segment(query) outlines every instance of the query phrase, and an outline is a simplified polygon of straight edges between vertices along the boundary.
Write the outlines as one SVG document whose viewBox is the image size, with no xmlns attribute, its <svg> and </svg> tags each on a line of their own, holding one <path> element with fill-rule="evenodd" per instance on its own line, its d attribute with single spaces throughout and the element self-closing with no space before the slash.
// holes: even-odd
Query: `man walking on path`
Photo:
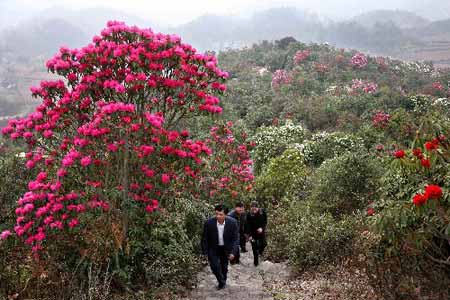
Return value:
<svg viewBox="0 0 450 300">
<path fill-rule="evenodd" d="M 267 216 L 264 210 L 258 207 L 257 202 L 252 202 L 251 205 L 250 211 L 247 215 L 247 233 L 249 234 L 251 242 L 254 259 L 254 264 L 256 267 L 259 263 L 259 256 L 263 254 L 264 249 L 267 244 L 265 237 L 267 221 Z"/>
<path fill-rule="evenodd" d="M 244 204 L 241 202 L 237 202 L 234 209 L 228 215 L 236 220 L 239 228 L 240 244 L 240 252 L 244 253 L 247 252 L 246 247 L 247 237 L 246 220 L 246 216 Z M 232 263 L 236 263 L 239 264 L 240 262 L 240 253 L 238 253 Z"/>
<path fill-rule="evenodd" d="M 224 289 L 226 286 L 228 267 L 228 260 L 233 260 L 238 253 L 239 249 L 239 228 L 235 219 L 226 216 L 225 212 L 225 208 L 222 204 L 215 207 L 215 217 L 211 218 L 205 222 L 202 237 L 202 241 L 201 245 L 203 254 L 208 256 L 209 263 L 212 271 L 218 281 L 218 285 L 217 289 Z"/>
</svg>

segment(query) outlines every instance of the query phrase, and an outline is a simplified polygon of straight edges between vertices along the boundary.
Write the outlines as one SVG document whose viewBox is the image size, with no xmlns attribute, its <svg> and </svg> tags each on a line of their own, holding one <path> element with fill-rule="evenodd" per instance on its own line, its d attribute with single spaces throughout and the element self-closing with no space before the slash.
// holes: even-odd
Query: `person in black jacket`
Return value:
<svg viewBox="0 0 450 300">
<path fill-rule="evenodd" d="M 256 267 L 259 263 L 259 256 L 262 255 L 265 248 L 267 244 L 265 237 L 267 221 L 267 216 L 264 210 L 258 207 L 258 203 L 252 201 L 250 211 L 247 215 L 247 233 L 250 237 L 254 259 L 254 264 Z"/>
<path fill-rule="evenodd" d="M 246 216 L 244 204 L 242 202 L 238 202 L 235 204 L 235 208 L 227 215 L 233 218 L 237 221 L 239 227 L 240 243 L 240 252 L 244 253 L 247 252 L 246 247 L 247 238 L 246 221 Z M 231 263 L 235 263 L 239 264 L 240 257 L 240 253 L 238 253 L 238 254 L 235 258 Z"/>
<path fill-rule="evenodd" d="M 233 260 L 238 253 L 239 249 L 239 228 L 235 219 L 226 216 L 225 212 L 225 208 L 222 204 L 215 207 L 215 217 L 209 219 L 205 222 L 202 237 L 202 241 L 201 246 L 203 254 L 208 256 L 209 264 L 214 275 L 216 276 L 218 283 L 217 289 L 221 289 L 225 288 L 226 284 L 228 268 L 228 260 Z"/>
</svg>

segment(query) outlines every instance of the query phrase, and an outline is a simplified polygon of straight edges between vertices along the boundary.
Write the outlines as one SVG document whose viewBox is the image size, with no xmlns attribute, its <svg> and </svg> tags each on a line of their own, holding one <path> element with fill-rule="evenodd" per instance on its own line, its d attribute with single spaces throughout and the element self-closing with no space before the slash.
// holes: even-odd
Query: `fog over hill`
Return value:
<svg viewBox="0 0 450 300">
<path fill-rule="evenodd" d="M 94 35 L 98 34 L 108 20 L 122 20 L 128 24 L 151 28 L 155 31 L 177 34 L 200 51 L 212 50 L 217 51 L 248 46 L 266 40 L 278 40 L 288 36 L 306 43 L 327 43 L 335 47 L 356 49 L 374 55 L 383 55 L 408 60 L 429 60 L 438 65 L 450 66 L 450 2 L 434 0 L 424 1 L 415 0 L 365 1 L 364 5 L 358 0 L 297 1 L 286 1 L 250 0 L 245 2 L 234 0 L 208 2 L 193 0 L 188 4 L 174 0 L 168 0 L 153 7 L 144 1 L 130 0 L 126 2 L 110 1 L 62 1 L 0 0 L 0 84 L 8 88 L 8 103 L 28 103 L 27 97 L 29 82 L 36 80 L 36 72 L 45 72 L 44 61 L 57 52 L 60 46 L 80 47 L 89 43 Z M 5 102 L 4 91 L 0 93 L 0 103 Z M 7 78 L 13 71 L 16 76 Z M 18 87 L 16 91 L 10 87 Z"/>
</svg>

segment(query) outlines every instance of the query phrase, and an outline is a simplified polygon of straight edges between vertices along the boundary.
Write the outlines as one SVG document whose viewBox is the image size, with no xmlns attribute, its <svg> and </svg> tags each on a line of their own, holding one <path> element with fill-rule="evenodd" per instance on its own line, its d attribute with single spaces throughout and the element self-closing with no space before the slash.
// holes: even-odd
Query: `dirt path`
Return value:
<svg viewBox="0 0 450 300">
<path fill-rule="evenodd" d="M 276 281 L 286 279 L 289 275 L 289 268 L 284 264 L 276 264 L 266 261 L 262 261 L 258 267 L 253 266 L 253 256 L 251 251 L 241 254 L 241 263 L 238 265 L 230 265 L 229 268 L 227 286 L 224 290 L 216 291 L 217 282 L 208 265 L 198 276 L 198 285 L 187 299 L 198 300 L 216 300 L 220 299 L 241 300 L 265 300 L 274 299 L 269 292 L 266 291 L 264 287 L 266 281 Z M 248 243 L 247 249 L 252 249 Z"/>
</svg>

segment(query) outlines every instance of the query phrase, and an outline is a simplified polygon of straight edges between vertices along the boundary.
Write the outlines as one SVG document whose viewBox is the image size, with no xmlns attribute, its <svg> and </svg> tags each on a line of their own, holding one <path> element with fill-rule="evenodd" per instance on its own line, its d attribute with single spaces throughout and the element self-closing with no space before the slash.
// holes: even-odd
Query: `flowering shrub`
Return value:
<svg viewBox="0 0 450 300">
<path fill-rule="evenodd" d="M 65 81 L 61 80 L 41 82 L 40 86 L 31 88 L 33 96 L 42 98 L 42 102 L 33 113 L 23 119 L 13 120 L 2 130 L 3 134 L 13 140 L 21 139 L 29 145 L 26 166 L 39 174 L 28 185 L 28 191 L 20 198 L 16 209 L 17 221 L 13 234 L 21 238 L 36 252 L 41 249 L 49 237 L 65 231 L 83 230 L 83 224 L 102 213 L 114 215 L 114 222 L 120 221 L 121 238 L 118 247 L 127 240 L 127 229 L 130 222 L 130 211 L 147 214 L 146 219 L 151 222 L 150 215 L 175 197 L 190 196 L 197 188 L 197 183 L 204 181 L 200 175 L 209 164 L 205 163 L 213 153 L 213 144 L 218 142 L 218 135 L 213 135 L 213 142 L 191 139 L 188 131 L 178 126 L 181 119 L 191 116 L 220 114 L 222 110 L 217 96 L 227 89 L 223 82 L 229 75 L 218 68 L 216 58 L 210 55 L 199 54 L 189 45 L 183 44 L 178 36 L 155 33 L 150 30 L 127 26 L 120 22 L 110 21 L 100 36 L 94 36 L 93 43 L 81 49 L 61 48 L 59 53 L 47 62 L 48 70 L 64 77 Z M 229 181 L 236 185 L 234 175 L 247 182 L 251 180 L 249 169 L 250 162 L 245 147 L 236 150 L 237 163 L 230 163 Z M 230 143 L 226 146 L 228 155 L 235 143 Z M 6 230 L 1 237 L 5 238 L 10 235 Z"/>
<path fill-rule="evenodd" d="M 297 146 L 303 154 L 304 160 L 305 163 L 310 166 L 319 166 L 324 160 L 332 158 L 348 152 L 354 152 L 363 149 L 363 142 L 360 138 L 342 133 L 336 132 L 334 133 L 322 132 L 313 135 L 310 139 L 306 141 L 302 144 Z"/>
<path fill-rule="evenodd" d="M 391 117 L 390 114 L 386 113 L 382 111 L 379 111 L 375 113 L 372 118 L 372 123 L 375 128 L 386 128 L 388 125 Z"/>
<path fill-rule="evenodd" d="M 395 152 L 394 157 L 387 160 L 391 164 L 382 179 L 383 185 L 381 200 L 375 203 L 380 214 L 375 220 L 376 228 L 386 243 L 383 250 L 392 255 L 396 254 L 403 255 L 419 255 L 431 260 L 435 263 L 443 265 L 450 255 L 448 248 L 448 241 L 450 234 L 448 201 L 449 197 L 448 188 L 450 148 L 448 140 L 442 133 L 448 132 L 449 125 L 447 121 L 437 120 L 438 116 L 431 110 L 419 117 L 421 123 L 409 150 L 399 150 Z M 420 100 L 424 98 L 416 97 Z"/>
<path fill-rule="evenodd" d="M 307 49 L 308 50 L 300 50 L 295 53 L 294 58 L 294 63 L 298 65 L 299 64 L 300 64 L 307 59 L 308 59 L 311 54 L 311 50 Z"/>
<path fill-rule="evenodd" d="M 351 89 L 352 92 L 361 92 L 361 91 L 367 94 L 371 94 L 376 93 L 378 89 L 378 85 L 377 84 L 373 82 L 363 81 L 360 79 L 353 79 Z"/>
<path fill-rule="evenodd" d="M 204 199 L 211 198 L 224 203 L 229 203 L 239 195 L 251 190 L 254 177 L 252 171 L 252 166 L 253 162 L 250 157 L 248 150 L 252 145 L 245 143 L 246 137 L 245 131 L 239 134 L 233 130 L 233 122 L 228 122 L 214 127 L 210 131 L 211 138 L 207 140 L 207 144 L 211 149 L 215 149 L 213 159 L 208 160 L 209 167 L 204 169 L 198 187 L 199 191 L 205 193 L 200 197 Z"/>
<path fill-rule="evenodd" d="M 433 88 L 438 91 L 443 91 L 444 89 L 443 85 L 439 82 L 434 82 L 432 85 Z"/>
<path fill-rule="evenodd" d="M 351 64 L 356 67 L 359 68 L 363 68 L 368 64 L 368 60 L 366 56 L 362 53 L 355 53 L 351 59 Z"/>
<path fill-rule="evenodd" d="M 272 78 L 272 88 L 277 89 L 282 85 L 290 83 L 292 80 L 292 76 L 285 70 L 276 70 L 273 75 Z"/>
<path fill-rule="evenodd" d="M 254 161 L 254 172 L 256 175 L 260 174 L 270 159 L 282 154 L 289 147 L 294 144 L 303 142 L 306 132 L 302 126 L 287 122 L 285 125 L 278 127 L 273 126 L 269 127 L 262 127 L 255 135 L 252 139 L 256 145 L 252 152 L 252 157 Z"/>
</svg>

